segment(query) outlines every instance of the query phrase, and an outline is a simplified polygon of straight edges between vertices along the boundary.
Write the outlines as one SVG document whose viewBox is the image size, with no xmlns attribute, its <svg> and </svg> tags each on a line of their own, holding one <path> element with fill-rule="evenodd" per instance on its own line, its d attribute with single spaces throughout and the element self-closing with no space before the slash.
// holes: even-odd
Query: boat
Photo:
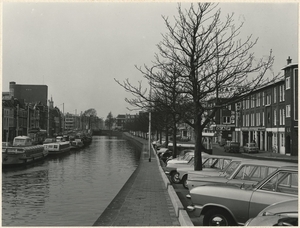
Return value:
<svg viewBox="0 0 300 228">
<path fill-rule="evenodd" d="M 48 151 L 49 155 L 59 155 L 67 152 L 70 151 L 70 142 L 68 141 L 59 141 L 61 142 L 56 142 L 52 143 L 44 144 L 44 149 Z"/>
<path fill-rule="evenodd" d="M 44 146 L 42 145 L 34 145 L 32 140 L 30 137 L 26 136 L 18 136 L 14 138 L 12 146 L 6 145 L 2 145 L 2 165 L 5 166 L 10 166 L 23 165 L 31 163 L 40 160 L 44 159 L 48 154 L 48 151 L 44 150 Z"/>
<path fill-rule="evenodd" d="M 72 150 L 79 149 L 83 147 L 84 147 L 84 145 L 82 141 L 80 140 L 82 139 L 76 139 L 72 141 L 70 141 L 70 149 Z"/>
</svg>

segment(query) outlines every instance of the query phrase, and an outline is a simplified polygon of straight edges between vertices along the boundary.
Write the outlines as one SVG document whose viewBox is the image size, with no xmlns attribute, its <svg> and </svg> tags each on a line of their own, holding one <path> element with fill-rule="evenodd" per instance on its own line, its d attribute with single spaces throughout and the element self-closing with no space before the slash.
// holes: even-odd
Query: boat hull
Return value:
<svg viewBox="0 0 300 228">
<path fill-rule="evenodd" d="M 54 155 L 58 155 L 63 154 L 70 151 L 71 148 L 65 148 L 67 149 L 55 150 L 48 150 L 49 154 L 49 156 Z"/>
<path fill-rule="evenodd" d="M 30 149 L 25 149 L 7 148 L 3 148 L 2 151 L 2 166 L 15 166 L 24 165 L 38 161 L 45 159 L 48 155 L 48 151 L 45 151 L 43 147 L 38 146 L 38 148 Z"/>
<path fill-rule="evenodd" d="M 54 143 L 44 144 L 44 148 L 49 152 L 49 156 L 56 155 L 65 154 L 63 153 L 69 152 L 71 147 L 70 148 L 70 143 L 68 142 L 58 142 Z"/>
</svg>

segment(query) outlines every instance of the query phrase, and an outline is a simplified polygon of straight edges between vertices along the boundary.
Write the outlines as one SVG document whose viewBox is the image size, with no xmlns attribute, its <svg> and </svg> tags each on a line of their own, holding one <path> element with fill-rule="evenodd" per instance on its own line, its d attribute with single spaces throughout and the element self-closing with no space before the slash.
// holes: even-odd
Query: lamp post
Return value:
<svg viewBox="0 0 300 228">
<path fill-rule="evenodd" d="M 150 85 L 149 98 L 150 107 L 149 112 L 149 130 L 148 135 L 149 133 L 148 137 L 149 151 L 149 162 L 151 162 L 151 110 L 152 112 L 151 108 L 152 110 L 151 103 L 152 83 L 152 79 L 151 79 L 153 74 L 152 73 L 153 68 L 157 67 L 155 66 L 153 66 L 150 71 L 151 74 L 149 78 L 150 79 L 149 82 Z"/>
</svg>

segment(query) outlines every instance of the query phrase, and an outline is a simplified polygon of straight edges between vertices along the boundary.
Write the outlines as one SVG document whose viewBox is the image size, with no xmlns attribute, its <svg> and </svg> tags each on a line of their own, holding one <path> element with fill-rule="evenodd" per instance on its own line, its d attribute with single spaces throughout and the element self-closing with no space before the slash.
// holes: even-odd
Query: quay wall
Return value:
<svg viewBox="0 0 300 228">
<path fill-rule="evenodd" d="M 141 141 L 137 140 L 132 136 L 128 133 L 123 133 L 122 136 L 123 138 L 130 141 L 131 142 L 135 145 L 142 151 L 146 148 L 144 148 L 144 143 Z"/>
</svg>

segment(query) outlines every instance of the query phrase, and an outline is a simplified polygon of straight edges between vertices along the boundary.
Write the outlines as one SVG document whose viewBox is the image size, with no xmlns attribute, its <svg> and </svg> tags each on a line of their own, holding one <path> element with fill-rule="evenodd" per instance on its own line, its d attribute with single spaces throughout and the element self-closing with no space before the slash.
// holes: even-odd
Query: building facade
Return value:
<svg viewBox="0 0 300 228">
<path fill-rule="evenodd" d="M 16 84 L 16 82 L 10 82 L 9 87 L 10 92 L 9 90 L 11 96 L 18 99 L 19 100 L 23 99 L 25 103 L 40 103 L 47 106 L 48 105 L 47 100 L 48 102 L 48 86 L 44 85 L 32 85 L 20 84 Z"/>
<path fill-rule="evenodd" d="M 235 141 L 239 141 L 241 146 L 243 146 L 248 142 L 255 142 L 258 146 L 260 150 L 289 155 L 298 156 L 298 104 L 297 100 L 298 96 L 298 64 L 292 64 L 290 57 L 287 61 L 287 65 L 283 68 L 284 72 L 282 79 L 271 83 L 260 89 L 255 91 L 247 96 L 238 104 L 242 108 L 236 117 L 237 121 L 235 132 Z"/>
</svg>

